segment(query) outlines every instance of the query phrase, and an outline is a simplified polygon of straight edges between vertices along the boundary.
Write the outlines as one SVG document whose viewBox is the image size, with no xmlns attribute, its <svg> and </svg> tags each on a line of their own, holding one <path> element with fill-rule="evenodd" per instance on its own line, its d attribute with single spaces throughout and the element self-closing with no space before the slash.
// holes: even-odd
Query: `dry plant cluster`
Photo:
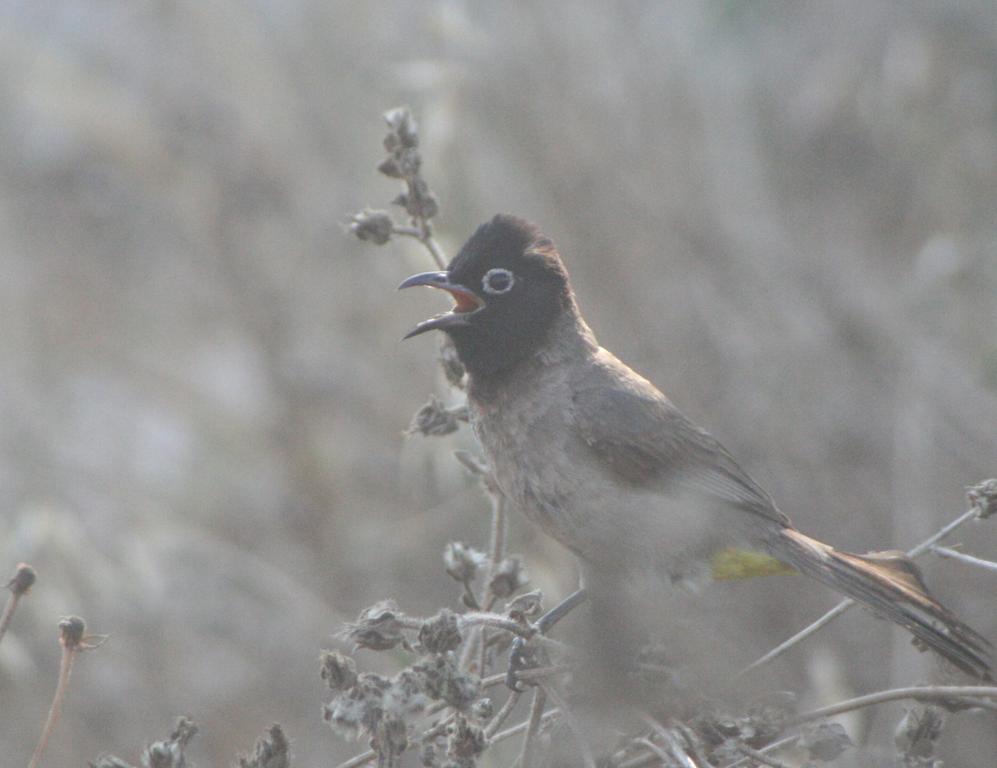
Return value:
<svg viewBox="0 0 997 768">
<path fill-rule="evenodd" d="M 884 690 L 809 711 L 798 711 L 795 694 L 777 691 L 738 713 L 711 702 L 688 719 L 659 722 L 646 715 L 640 731 L 619 734 L 617 743 L 592 745 L 572 712 L 572 674 L 576 660 L 569 644 L 547 636 L 540 621 L 546 601 L 539 590 L 527 591 L 530 582 L 522 559 L 507 552 L 507 505 L 482 459 L 459 450 L 454 458 L 478 478 L 491 506 L 491 529 L 486 549 L 453 540 L 445 546 L 442 565 L 456 584 L 454 604 L 429 617 L 410 616 L 391 599 L 369 606 L 339 636 L 357 649 L 394 653 L 406 663 L 391 676 L 361 670 L 354 658 L 339 651 L 323 651 L 319 672 L 332 695 L 321 711 L 333 730 L 351 739 L 366 739 L 370 747 L 338 767 L 397 766 L 404 754 L 415 752 L 425 768 L 472 768 L 486 752 L 497 750 L 489 764 L 531 768 L 550 764 L 554 754 L 573 754 L 572 760 L 585 766 L 715 768 L 762 766 L 787 768 L 779 753 L 791 749 L 793 765 L 813 766 L 833 761 L 852 745 L 843 728 L 829 717 L 898 699 L 914 702 L 896 728 L 896 765 L 905 768 L 941 768 L 935 749 L 948 716 L 974 710 L 997 716 L 997 686 L 919 686 Z M 408 108 L 387 111 L 386 157 L 377 170 L 404 183 L 404 191 L 391 202 L 403 209 L 409 221 L 400 225 L 388 211 L 367 209 L 353 216 L 348 228 L 357 238 L 382 245 L 399 236 L 419 241 L 440 269 L 447 261 L 433 234 L 432 221 L 440 206 L 424 178 L 416 124 Z M 107 636 L 88 634 L 83 619 L 71 615 L 57 622 L 62 658 L 53 700 L 29 767 L 42 766 L 45 748 L 58 723 L 77 656 L 104 645 Z M 997 564 L 940 545 L 941 541 L 970 520 L 983 520 L 997 512 L 997 480 L 988 480 L 968 489 L 968 509 L 908 553 L 913 556 L 931 553 L 993 571 Z M 184 752 L 199 728 L 183 716 L 167 738 L 149 744 L 140 755 L 143 768 L 181 768 L 192 765 Z M 408 432 L 425 436 L 448 435 L 468 420 L 466 406 L 448 407 L 434 394 L 413 418 Z M 290 739 L 274 724 L 250 754 L 238 758 L 239 768 L 288 768 L 292 764 Z M 0 619 L 0 642 L 37 578 L 33 567 L 21 563 L 7 585 L 10 593 Z M 822 628 L 854 604 L 846 599 L 821 618 L 748 666 L 744 672 L 759 668 Z M 465 376 L 451 348 L 444 344 L 439 359 L 451 387 L 462 390 Z M 88 764 L 94 768 L 132 768 L 115 756 L 103 756 Z M 652 669 L 655 648 L 636 662 Z"/>
</svg>

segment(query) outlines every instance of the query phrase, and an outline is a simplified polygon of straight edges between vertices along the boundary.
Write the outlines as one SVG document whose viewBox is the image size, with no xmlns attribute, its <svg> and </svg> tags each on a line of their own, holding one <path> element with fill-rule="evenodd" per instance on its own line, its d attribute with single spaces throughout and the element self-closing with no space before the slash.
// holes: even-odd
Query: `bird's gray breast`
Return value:
<svg viewBox="0 0 997 768">
<path fill-rule="evenodd" d="M 569 410 L 571 401 L 566 370 L 558 365 L 533 371 L 485 402 L 469 398 L 471 421 L 499 487 L 508 499 L 545 532 L 583 558 L 593 559 L 600 526 L 598 517 L 581 499 L 586 485 L 593 484 L 585 445 L 571 427 Z"/>
<path fill-rule="evenodd" d="M 484 402 L 469 397 L 471 420 L 499 487 L 509 500 L 544 531 L 591 565 L 606 568 L 656 572 L 672 581 L 699 581 L 710 554 L 728 541 L 744 540 L 738 525 L 745 512 L 733 514 L 728 505 L 714 505 L 679 491 L 673 492 L 656 484 L 642 488 L 619 483 L 580 433 L 574 421 L 571 366 L 548 366 L 535 369 Z"/>
</svg>

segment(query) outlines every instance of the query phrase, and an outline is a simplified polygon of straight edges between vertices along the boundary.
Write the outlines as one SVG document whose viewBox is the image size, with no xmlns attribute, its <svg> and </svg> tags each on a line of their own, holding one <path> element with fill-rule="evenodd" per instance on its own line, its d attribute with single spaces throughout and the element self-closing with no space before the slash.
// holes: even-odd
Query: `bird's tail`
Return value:
<svg viewBox="0 0 997 768">
<path fill-rule="evenodd" d="M 916 645 L 933 649 L 964 672 L 983 680 L 991 680 L 991 645 L 987 640 L 959 619 L 930 595 L 915 564 L 902 553 L 891 551 L 860 555 L 843 552 L 790 528 L 783 528 L 773 546 L 773 554 L 799 570 L 864 605 L 875 613 L 904 627 L 914 635 Z"/>
</svg>

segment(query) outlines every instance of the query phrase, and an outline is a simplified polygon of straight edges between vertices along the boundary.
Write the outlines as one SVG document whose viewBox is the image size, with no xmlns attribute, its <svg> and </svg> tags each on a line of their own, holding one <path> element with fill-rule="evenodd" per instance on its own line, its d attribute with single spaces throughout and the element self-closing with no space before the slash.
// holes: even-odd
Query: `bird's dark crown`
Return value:
<svg viewBox="0 0 997 768">
<path fill-rule="evenodd" d="M 447 271 L 451 282 L 464 286 L 482 300 L 483 306 L 467 318 L 467 324 L 446 329 L 453 340 L 461 361 L 478 384 L 501 379 L 543 344 L 556 319 L 574 306 L 568 275 L 553 243 L 533 224 L 517 217 L 500 214 L 478 228 L 450 263 Z M 493 281 L 497 270 L 511 273 L 512 287 L 502 294 L 490 292 L 484 282 L 489 272 Z M 500 275 L 504 288 L 505 275 Z"/>
</svg>

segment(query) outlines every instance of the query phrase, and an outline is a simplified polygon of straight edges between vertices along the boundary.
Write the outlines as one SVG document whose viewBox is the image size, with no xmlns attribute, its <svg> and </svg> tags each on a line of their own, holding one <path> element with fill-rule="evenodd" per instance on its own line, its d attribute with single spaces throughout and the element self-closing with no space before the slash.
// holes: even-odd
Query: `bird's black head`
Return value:
<svg viewBox="0 0 997 768">
<path fill-rule="evenodd" d="M 456 302 L 452 310 L 420 323 L 405 338 L 435 329 L 444 330 L 452 339 L 460 359 L 473 378 L 499 377 L 537 350 L 546 340 L 549 330 L 561 313 L 574 307 L 567 273 L 551 240 L 543 236 L 536 226 L 516 217 L 500 214 L 478 228 L 443 272 L 430 272 L 409 277 L 399 288 L 427 285 L 449 291 Z"/>
</svg>

